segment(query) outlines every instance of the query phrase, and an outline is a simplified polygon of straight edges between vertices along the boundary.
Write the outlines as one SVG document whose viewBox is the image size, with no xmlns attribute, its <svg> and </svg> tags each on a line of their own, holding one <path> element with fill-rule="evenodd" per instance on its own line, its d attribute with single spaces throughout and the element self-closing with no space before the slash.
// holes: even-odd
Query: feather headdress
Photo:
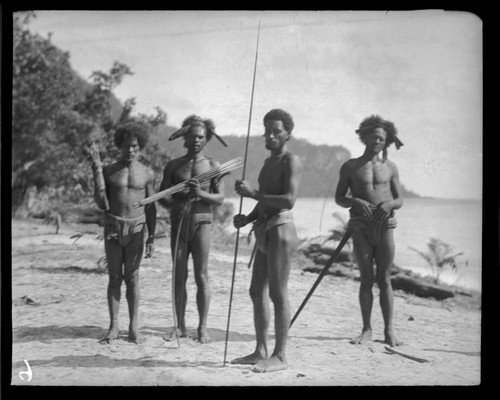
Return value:
<svg viewBox="0 0 500 400">
<path fill-rule="evenodd" d="M 227 143 L 216 133 L 215 129 L 215 125 L 212 120 L 208 119 L 204 119 L 196 115 L 192 115 L 184 120 L 182 127 L 173 133 L 172 133 L 168 140 L 171 141 L 183 136 L 194 126 L 204 126 L 206 130 L 207 134 L 207 141 L 209 141 L 213 135 L 227 148 Z"/>
</svg>

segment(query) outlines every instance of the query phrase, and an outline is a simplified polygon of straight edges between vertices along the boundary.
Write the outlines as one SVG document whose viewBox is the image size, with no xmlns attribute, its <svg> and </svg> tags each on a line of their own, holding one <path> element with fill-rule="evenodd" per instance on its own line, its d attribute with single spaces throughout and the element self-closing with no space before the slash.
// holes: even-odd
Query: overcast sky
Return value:
<svg viewBox="0 0 500 400">
<path fill-rule="evenodd" d="M 410 12 L 348 11 L 91 11 L 38 11 L 30 29 L 44 36 L 51 32 L 53 44 L 70 53 L 71 66 L 87 79 L 93 71 L 108 71 L 115 60 L 127 64 L 135 75 L 126 77 L 115 93 L 120 100 L 136 97 L 138 112 L 153 114 L 157 105 L 167 113 L 169 125 L 179 126 L 184 118 L 193 113 L 214 120 L 220 135 L 247 135 L 252 82 L 259 20 L 261 24 L 251 135 L 263 134 L 262 118 L 271 108 L 284 108 L 292 114 L 296 125 L 293 135 L 316 144 L 341 145 L 349 149 L 354 157 L 360 155 L 364 148 L 354 131 L 365 117 L 375 113 L 394 122 L 405 145 L 398 151 L 391 145 L 388 157 L 397 163 L 402 181 L 407 188 L 425 196 L 452 198 L 482 198 L 482 21 L 470 13 L 428 10 Z"/>
</svg>

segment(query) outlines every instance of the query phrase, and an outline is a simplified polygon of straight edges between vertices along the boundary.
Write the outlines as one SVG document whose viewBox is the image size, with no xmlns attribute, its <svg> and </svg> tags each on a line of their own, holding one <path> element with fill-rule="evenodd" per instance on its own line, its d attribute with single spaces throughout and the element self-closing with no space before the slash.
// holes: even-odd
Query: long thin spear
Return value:
<svg viewBox="0 0 500 400">
<path fill-rule="evenodd" d="M 310 297 L 325 275 L 340 253 L 342 249 L 352 235 L 352 232 L 348 230 L 344 235 L 333 254 L 321 272 L 316 281 L 305 298 L 297 311 L 291 321 L 290 326 L 291 327 Z"/>
<path fill-rule="evenodd" d="M 255 86 L 257 65 L 259 44 L 261 22 L 259 21 L 257 40 L 255 58 L 253 78 L 250 108 L 247 134 L 246 141 L 242 176 L 242 180 L 244 180 L 245 176 L 249 143 L 253 104 L 254 92 Z M 230 295 L 229 308 L 225 342 L 224 359 L 223 365 L 227 364 L 226 363 L 226 359 L 228 340 L 229 332 L 232 301 L 235 277 L 238 250 L 239 242 L 239 235 L 240 231 L 237 227 L 234 259 Z M 242 214 L 243 197 L 244 196 L 240 196 L 239 214 Z"/>
</svg>

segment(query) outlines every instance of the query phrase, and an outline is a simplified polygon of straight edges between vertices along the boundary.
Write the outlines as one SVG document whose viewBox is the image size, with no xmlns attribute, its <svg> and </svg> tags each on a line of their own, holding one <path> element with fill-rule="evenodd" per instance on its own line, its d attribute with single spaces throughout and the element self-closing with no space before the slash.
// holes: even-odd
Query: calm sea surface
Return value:
<svg viewBox="0 0 500 400">
<path fill-rule="evenodd" d="M 398 225 L 395 231 L 396 249 L 395 264 L 403 268 L 407 268 L 424 275 L 429 275 L 431 271 L 426 261 L 414 251 L 409 249 L 410 246 L 427 253 L 427 244 L 430 238 L 440 239 L 451 246 L 455 254 L 463 251 L 463 255 L 456 257 L 458 271 L 445 270 L 441 276 L 443 281 L 463 287 L 477 290 L 481 290 L 482 242 L 482 202 L 478 200 L 460 200 L 411 198 L 405 200 L 403 207 L 395 213 Z M 293 210 L 298 233 L 300 238 L 311 238 L 321 235 L 327 235 L 330 229 L 336 227 L 340 223 L 331 215 L 338 212 L 347 222 L 348 218 L 348 210 L 337 206 L 333 198 L 326 200 L 319 198 L 299 198 Z M 244 199 L 242 211 L 245 214 L 251 211 L 256 203 L 250 199 Z M 235 213 L 239 212 L 240 198 L 229 198 L 225 200 L 234 204 Z M 240 234 L 246 236 L 250 228 L 246 227 L 240 230 Z"/>
</svg>

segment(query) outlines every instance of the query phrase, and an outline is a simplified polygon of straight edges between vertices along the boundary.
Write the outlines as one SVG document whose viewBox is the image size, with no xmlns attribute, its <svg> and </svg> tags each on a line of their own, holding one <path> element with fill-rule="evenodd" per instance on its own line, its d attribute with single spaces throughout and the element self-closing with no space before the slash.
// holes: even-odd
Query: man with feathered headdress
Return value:
<svg viewBox="0 0 500 400">
<path fill-rule="evenodd" d="M 385 326 L 384 330 L 385 342 L 391 346 L 396 346 L 402 343 L 394 336 L 392 323 L 393 311 L 393 294 L 390 277 L 395 251 L 393 232 L 396 225 L 393 211 L 402 207 L 403 199 L 398 169 L 395 163 L 387 159 L 387 147 L 394 142 L 398 150 L 403 144 L 397 137 L 397 131 L 393 123 L 377 115 L 373 115 L 364 119 L 356 131 L 365 147 L 364 153 L 360 157 L 351 159 L 344 163 L 341 168 L 335 198 L 338 205 L 350 209 L 349 228 L 352 232 L 354 253 L 357 261 L 361 280 L 359 296 L 363 325 L 362 333 L 350 343 L 361 344 L 372 339 L 371 316 L 373 297 L 372 289 L 374 280 L 373 266 L 375 261 L 376 269 L 375 278 L 380 291 L 380 302 Z"/>
<path fill-rule="evenodd" d="M 177 317 L 177 326 L 173 329 L 179 329 L 181 338 L 187 336 L 185 317 L 187 298 L 186 284 L 188 273 L 188 258 L 190 254 L 193 260 L 195 281 L 197 285 L 197 304 L 199 313 L 198 340 L 203 343 L 210 341 L 207 331 L 207 322 L 210 300 L 210 292 L 208 272 L 208 260 L 211 238 L 211 225 L 213 221 L 213 207 L 222 205 L 224 200 L 222 183 L 218 177 L 207 182 L 199 183 L 194 177 L 220 166 L 218 162 L 204 155 L 203 150 L 207 142 L 214 136 L 226 146 L 228 145 L 216 134 L 214 122 L 192 114 L 184 120 L 181 128 L 172 134 L 168 140 L 174 140 L 182 137 L 187 151 L 185 155 L 168 162 L 164 170 L 160 191 L 186 181 L 188 190 L 161 199 L 159 203 L 170 209 L 171 229 L 171 247 L 174 269 L 174 277 L 175 309 Z"/>
</svg>

